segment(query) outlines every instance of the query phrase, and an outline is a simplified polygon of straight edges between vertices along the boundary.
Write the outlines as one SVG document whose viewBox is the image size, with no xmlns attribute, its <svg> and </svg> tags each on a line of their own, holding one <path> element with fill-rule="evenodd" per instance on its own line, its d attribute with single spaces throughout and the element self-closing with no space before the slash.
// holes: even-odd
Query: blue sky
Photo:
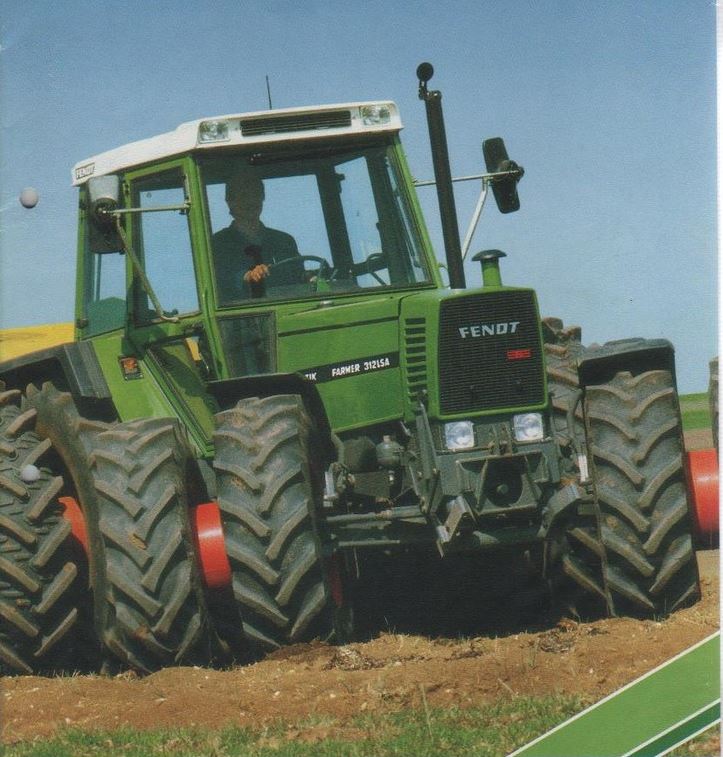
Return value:
<svg viewBox="0 0 723 757">
<path fill-rule="evenodd" d="M 70 167 L 79 160 L 127 142 L 170 130 L 187 119 L 266 108 L 265 75 L 270 77 L 274 107 L 389 98 L 398 102 L 405 125 L 403 137 L 414 176 L 429 179 L 432 169 L 423 106 L 417 98 L 415 67 L 426 59 L 437 69 L 431 86 L 442 90 L 453 174 L 477 173 L 482 167 L 481 141 L 490 136 L 504 136 L 511 156 L 525 167 L 520 212 L 502 217 L 490 203 L 485 210 L 471 251 L 496 247 L 508 252 L 502 266 L 504 283 L 536 287 L 543 312 L 582 326 L 584 343 L 636 336 L 670 339 L 676 347 L 679 387 L 684 393 L 706 389 L 708 360 L 717 352 L 715 77 L 715 5 L 704 0 L 614 0 L 604 3 L 562 1 L 414 2 L 188 2 L 60 3 L 5 0 L 0 29 L 0 328 L 71 320 L 73 309 L 76 196 L 70 185 Z M 433 190 L 419 189 L 439 258 L 443 253 Z M 462 237 L 477 198 L 475 186 L 458 185 L 458 211 Z M 24 210 L 16 199 L 24 186 L 36 186 L 41 200 L 34 210 Z M 467 263 L 468 286 L 480 284 L 478 266 Z"/>
</svg>

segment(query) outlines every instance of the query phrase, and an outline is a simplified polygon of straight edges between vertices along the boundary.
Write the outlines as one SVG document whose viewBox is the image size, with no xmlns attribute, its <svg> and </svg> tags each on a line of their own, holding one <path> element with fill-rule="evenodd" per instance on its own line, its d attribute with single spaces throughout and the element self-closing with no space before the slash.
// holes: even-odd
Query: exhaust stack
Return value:
<svg viewBox="0 0 723 757">
<path fill-rule="evenodd" d="M 506 253 L 500 250 L 494 249 L 482 251 L 473 256 L 472 260 L 481 264 L 483 285 L 484 288 L 493 287 L 501 287 L 502 283 L 499 262 L 500 258 L 506 257 Z"/>
<path fill-rule="evenodd" d="M 425 102 L 430 141 L 445 249 L 450 287 L 454 289 L 466 288 L 457 215 L 454 197 L 442 107 L 442 94 L 439 90 L 428 91 L 427 84 L 434 74 L 433 66 L 425 61 L 418 66 L 416 72 L 419 82 L 419 98 Z"/>
</svg>

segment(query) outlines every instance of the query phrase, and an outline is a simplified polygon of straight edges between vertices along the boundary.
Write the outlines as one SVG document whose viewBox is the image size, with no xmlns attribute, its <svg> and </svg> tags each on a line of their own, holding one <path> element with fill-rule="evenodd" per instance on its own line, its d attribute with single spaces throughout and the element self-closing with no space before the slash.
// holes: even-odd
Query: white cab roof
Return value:
<svg viewBox="0 0 723 757">
<path fill-rule="evenodd" d="M 79 162 L 72 168 L 72 181 L 74 185 L 84 184 L 90 177 L 108 174 L 193 151 L 235 146 L 248 146 L 273 142 L 381 132 L 396 132 L 403 128 L 396 104 L 389 101 L 338 104 L 301 108 L 293 108 L 219 116 L 200 119 L 181 124 L 173 131 L 116 148 Z M 219 122 L 226 131 L 223 138 L 212 141 L 200 141 L 200 126 L 211 122 Z M 369 115 L 381 113 L 385 114 L 380 120 Z"/>
</svg>

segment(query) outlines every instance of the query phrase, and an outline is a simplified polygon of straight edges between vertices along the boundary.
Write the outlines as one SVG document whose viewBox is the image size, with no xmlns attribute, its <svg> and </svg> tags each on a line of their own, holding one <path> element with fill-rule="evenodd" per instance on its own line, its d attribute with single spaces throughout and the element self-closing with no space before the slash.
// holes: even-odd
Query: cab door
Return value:
<svg viewBox="0 0 723 757">
<path fill-rule="evenodd" d="M 154 294 L 150 294 L 138 275 L 133 276 L 130 291 L 131 306 L 127 336 L 141 358 L 143 366 L 163 393 L 173 411 L 188 429 L 197 446 L 203 451 L 209 449 L 214 426 L 213 415 L 217 408 L 205 389 L 205 384 L 214 372 L 208 340 L 209 321 L 201 306 L 197 242 L 192 228 L 200 228 L 201 210 L 190 203 L 187 161 L 182 159 L 125 175 L 128 204 L 133 209 L 128 224 L 130 242 Z"/>
</svg>

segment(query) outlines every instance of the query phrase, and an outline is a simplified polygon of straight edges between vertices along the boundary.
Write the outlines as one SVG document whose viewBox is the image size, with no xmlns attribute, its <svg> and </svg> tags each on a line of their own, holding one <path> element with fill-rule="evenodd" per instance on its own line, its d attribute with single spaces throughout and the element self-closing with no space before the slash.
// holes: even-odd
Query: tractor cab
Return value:
<svg viewBox="0 0 723 757">
<path fill-rule="evenodd" d="M 184 124 L 174 132 L 84 161 L 73 169 L 81 192 L 81 251 L 85 274 L 79 288 L 77 320 L 81 338 L 126 326 L 132 330 L 150 324 L 179 323 L 202 313 L 206 320 L 237 310 L 251 311 L 281 303 L 346 298 L 440 284 L 438 271 L 414 197 L 397 135 L 402 125 L 393 103 L 365 104 L 226 117 Z M 247 274 L 259 265 L 267 266 L 260 281 L 249 281 Z"/>
</svg>

